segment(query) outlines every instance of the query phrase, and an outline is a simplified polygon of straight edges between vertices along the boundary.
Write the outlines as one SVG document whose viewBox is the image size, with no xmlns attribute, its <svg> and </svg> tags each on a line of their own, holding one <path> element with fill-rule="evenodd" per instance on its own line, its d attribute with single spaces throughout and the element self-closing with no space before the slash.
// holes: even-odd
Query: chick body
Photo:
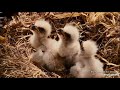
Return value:
<svg viewBox="0 0 120 90">
<path fill-rule="evenodd" d="M 58 33 L 60 39 L 60 43 L 59 52 L 60 56 L 65 58 L 64 61 L 66 65 L 66 66 L 70 67 L 76 62 L 75 58 L 79 53 L 80 55 L 81 49 L 80 51 L 79 38 L 79 30 L 74 26 L 67 24 L 65 27 L 58 31 L 61 31 L 59 32 Z"/>
<path fill-rule="evenodd" d="M 31 55 L 31 61 L 33 61 L 37 63 L 38 63 L 39 66 L 41 66 L 45 67 L 51 71 L 59 71 L 64 69 L 64 67 L 62 63 L 62 60 L 59 54 L 58 53 L 58 49 L 60 45 L 59 41 L 53 40 L 55 39 L 48 38 L 48 37 L 51 33 L 52 30 L 51 27 L 50 23 L 46 21 L 42 20 L 38 21 L 36 21 L 34 26 L 36 26 L 32 29 L 39 29 L 37 30 L 32 30 L 33 34 L 30 38 L 30 43 L 36 50 L 36 52 Z M 42 29 L 43 31 L 40 30 Z"/>
<path fill-rule="evenodd" d="M 77 61 L 77 63 L 73 66 L 71 67 L 70 72 L 72 75 L 78 78 L 100 78 L 104 77 L 103 64 L 104 63 L 101 63 L 99 59 L 95 58 L 95 55 L 98 49 L 96 44 L 95 42 L 91 40 L 88 40 L 83 42 L 84 51 L 80 52 L 82 53 L 80 54 L 76 57 Z"/>
</svg>

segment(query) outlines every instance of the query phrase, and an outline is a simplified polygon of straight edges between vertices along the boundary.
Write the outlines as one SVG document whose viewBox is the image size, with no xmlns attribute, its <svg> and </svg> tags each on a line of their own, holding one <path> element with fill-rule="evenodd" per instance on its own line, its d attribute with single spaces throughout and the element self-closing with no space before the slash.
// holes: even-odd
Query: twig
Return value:
<svg viewBox="0 0 120 90">
<path fill-rule="evenodd" d="M 120 65 L 117 65 L 109 62 L 104 58 L 97 54 L 96 56 L 103 62 L 107 65 L 109 66 L 120 67 Z"/>
</svg>

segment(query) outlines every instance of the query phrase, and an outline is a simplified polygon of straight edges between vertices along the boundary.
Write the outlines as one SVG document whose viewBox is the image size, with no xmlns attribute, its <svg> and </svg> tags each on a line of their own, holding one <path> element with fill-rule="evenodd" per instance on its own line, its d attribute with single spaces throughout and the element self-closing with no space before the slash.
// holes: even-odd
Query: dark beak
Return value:
<svg viewBox="0 0 120 90">
<path fill-rule="evenodd" d="M 62 35 L 63 34 L 63 30 L 62 29 L 58 29 L 57 32 L 58 34 Z"/>
<path fill-rule="evenodd" d="M 63 36 L 64 39 L 69 40 L 71 38 L 70 34 L 69 34 L 65 32 L 61 29 L 57 30 L 57 33 L 62 36 Z"/>
<path fill-rule="evenodd" d="M 36 28 L 36 27 L 33 23 L 30 27 L 31 30 L 35 30 Z"/>
</svg>

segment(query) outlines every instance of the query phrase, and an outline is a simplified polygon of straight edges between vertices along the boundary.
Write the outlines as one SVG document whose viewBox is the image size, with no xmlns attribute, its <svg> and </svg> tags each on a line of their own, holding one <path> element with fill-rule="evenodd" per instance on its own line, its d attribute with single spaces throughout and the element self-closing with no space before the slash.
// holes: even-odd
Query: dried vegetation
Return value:
<svg viewBox="0 0 120 90">
<path fill-rule="evenodd" d="M 63 27 L 67 23 L 71 23 L 78 27 L 80 31 L 80 39 L 84 41 L 85 40 L 91 39 L 97 42 L 99 49 L 96 56 L 97 57 L 103 62 L 105 67 L 104 68 L 106 72 L 106 77 L 113 78 L 118 78 L 120 73 L 120 13 L 118 12 L 19 12 L 18 15 L 12 16 L 12 20 L 10 22 L 6 22 L 6 26 L 5 24 L 4 29 L 0 34 L 0 77 L 19 78 L 53 78 L 70 77 L 64 73 L 60 73 L 50 72 L 41 67 L 40 69 L 33 64 L 29 61 L 29 56 L 34 50 L 30 45 L 28 41 L 29 37 L 31 34 L 30 29 L 29 31 L 29 26 L 33 23 L 38 19 L 40 18 L 44 18 L 49 21 L 52 24 L 53 30 L 51 37 L 57 39 L 56 34 L 54 31 L 59 28 Z"/>
</svg>

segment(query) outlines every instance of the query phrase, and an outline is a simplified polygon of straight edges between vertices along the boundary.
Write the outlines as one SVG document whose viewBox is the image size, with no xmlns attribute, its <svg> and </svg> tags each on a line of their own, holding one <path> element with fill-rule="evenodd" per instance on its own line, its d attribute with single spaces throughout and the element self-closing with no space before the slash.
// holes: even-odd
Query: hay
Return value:
<svg viewBox="0 0 120 90">
<path fill-rule="evenodd" d="M 64 27 L 66 23 L 71 23 L 78 27 L 80 30 L 80 39 L 84 41 L 85 40 L 91 39 L 96 41 L 99 47 L 99 49 L 97 53 L 98 54 L 98 58 L 106 65 L 105 70 L 105 71 L 109 70 L 113 71 L 114 74 L 108 75 L 112 72 L 107 72 L 106 77 L 116 78 L 120 77 L 119 72 L 120 74 L 120 13 L 118 12 L 63 12 L 39 12 L 41 13 L 33 12 L 19 12 L 17 16 L 12 16 L 12 20 L 10 22 L 6 22 L 6 25 L 4 26 L 5 32 L 1 33 L 0 33 L 4 38 L 5 36 L 5 40 L 0 46 L 0 77 L 12 77 L 19 78 L 17 77 L 32 78 L 39 78 L 62 77 L 68 77 L 70 76 L 65 74 L 67 73 L 56 73 L 47 71 L 41 68 L 41 69 L 32 64 L 29 60 L 29 56 L 34 50 L 29 44 L 28 39 L 31 34 L 30 29 L 29 31 L 29 26 L 37 20 L 37 19 L 44 18 L 49 21 L 52 24 L 53 30 L 51 37 L 56 38 L 57 38 L 56 33 L 54 33 L 55 30 L 59 28 Z"/>
</svg>

